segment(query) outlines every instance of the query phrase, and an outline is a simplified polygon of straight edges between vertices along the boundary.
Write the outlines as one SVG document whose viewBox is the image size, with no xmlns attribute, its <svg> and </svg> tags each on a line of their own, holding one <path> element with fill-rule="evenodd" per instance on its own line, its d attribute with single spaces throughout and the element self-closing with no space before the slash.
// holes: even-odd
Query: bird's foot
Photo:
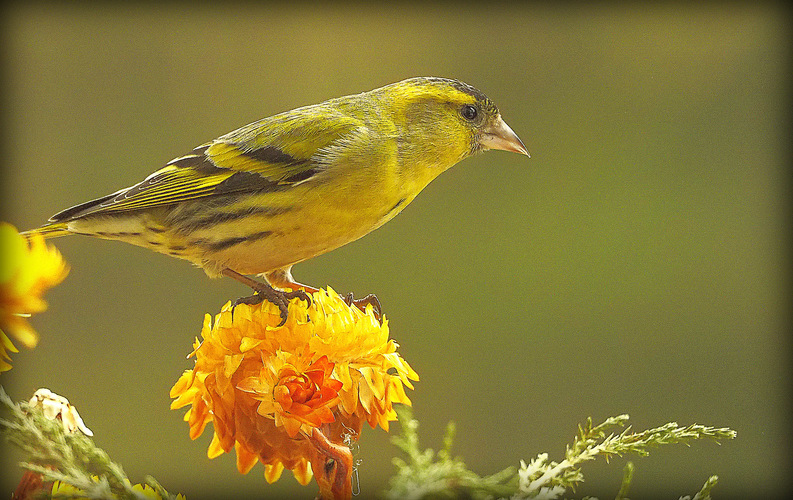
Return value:
<svg viewBox="0 0 793 500">
<path fill-rule="evenodd" d="M 311 305 L 311 298 L 305 291 L 301 290 L 284 291 L 278 290 L 264 283 L 258 283 L 259 286 L 251 286 L 256 293 L 250 296 L 242 297 L 234 301 L 232 305 L 232 311 L 237 305 L 241 304 L 254 305 L 259 304 L 266 300 L 277 306 L 280 311 L 281 322 L 277 326 L 284 325 L 288 317 L 288 305 L 290 300 L 294 298 L 298 298 L 306 301 L 309 306 Z"/>
<path fill-rule="evenodd" d="M 367 305 L 371 305 L 376 319 L 382 323 L 382 308 L 379 299 L 373 294 L 369 294 L 360 299 L 354 299 L 352 291 L 343 299 L 348 306 L 356 305 L 355 306 L 365 313 Z"/>
</svg>

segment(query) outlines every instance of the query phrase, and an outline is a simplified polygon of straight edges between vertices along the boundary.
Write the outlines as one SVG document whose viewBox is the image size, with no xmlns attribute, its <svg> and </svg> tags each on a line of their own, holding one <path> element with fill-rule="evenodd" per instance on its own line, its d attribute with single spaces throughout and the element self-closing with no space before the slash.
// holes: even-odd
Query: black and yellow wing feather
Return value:
<svg viewBox="0 0 793 500">
<path fill-rule="evenodd" d="M 321 119 L 306 107 L 285 114 L 277 115 L 248 125 L 197 148 L 190 154 L 173 160 L 138 184 L 101 198 L 84 203 L 60 212 L 49 219 L 50 224 L 63 223 L 86 216 L 140 210 L 207 197 L 246 192 L 258 192 L 284 188 L 307 180 L 322 170 L 323 164 L 317 160 L 325 149 L 330 148 L 362 126 L 361 122 L 336 110 L 334 120 L 328 120 L 327 113 L 335 110 L 326 110 Z"/>
</svg>

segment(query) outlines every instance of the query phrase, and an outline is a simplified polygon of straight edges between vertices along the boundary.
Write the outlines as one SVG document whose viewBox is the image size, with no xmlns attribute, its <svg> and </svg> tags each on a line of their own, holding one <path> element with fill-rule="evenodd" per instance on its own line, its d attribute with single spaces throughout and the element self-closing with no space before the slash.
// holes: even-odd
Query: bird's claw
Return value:
<svg viewBox="0 0 793 500">
<path fill-rule="evenodd" d="M 241 297 L 235 300 L 232 304 L 232 310 L 241 304 L 250 305 L 256 305 L 261 303 L 265 299 L 261 294 L 256 293 L 250 296 Z"/>
<path fill-rule="evenodd" d="M 298 298 L 307 302 L 307 306 L 310 307 L 312 304 L 312 300 L 310 295 L 306 291 L 299 289 L 287 292 L 282 292 L 284 297 L 288 301 L 294 298 Z"/>
<path fill-rule="evenodd" d="M 373 294 L 369 294 L 360 299 L 354 299 L 352 291 L 344 298 L 344 302 L 349 306 L 355 305 L 359 309 L 364 312 L 366 312 L 366 306 L 371 305 L 376 319 L 382 323 L 382 307 L 378 298 Z"/>
<path fill-rule="evenodd" d="M 243 304 L 250 305 L 256 305 L 262 303 L 265 299 L 279 308 L 281 320 L 277 326 L 284 326 L 288 317 L 288 305 L 290 300 L 294 298 L 298 298 L 307 302 L 309 308 L 312 303 L 311 297 L 303 290 L 281 291 L 265 285 L 256 289 L 254 295 L 238 298 L 232 305 L 232 314 L 237 305 Z"/>
</svg>

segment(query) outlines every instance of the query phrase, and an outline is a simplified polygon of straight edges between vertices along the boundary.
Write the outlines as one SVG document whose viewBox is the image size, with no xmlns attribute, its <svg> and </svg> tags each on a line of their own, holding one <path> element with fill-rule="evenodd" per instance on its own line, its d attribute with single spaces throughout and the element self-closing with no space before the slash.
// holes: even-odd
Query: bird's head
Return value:
<svg viewBox="0 0 793 500">
<path fill-rule="evenodd" d="M 518 136 L 503 120 L 497 107 L 484 93 L 465 83 L 455 80 L 432 77 L 419 77 L 402 81 L 382 88 L 384 104 L 383 108 L 389 112 L 402 137 L 407 138 L 399 146 L 404 150 L 400 152 L 417 160 L 421 156 L 432 160 L 444 169 L 475 153 L 492 149 L 497 149 L 529 155 L 526 148 Z"/>
</svg>

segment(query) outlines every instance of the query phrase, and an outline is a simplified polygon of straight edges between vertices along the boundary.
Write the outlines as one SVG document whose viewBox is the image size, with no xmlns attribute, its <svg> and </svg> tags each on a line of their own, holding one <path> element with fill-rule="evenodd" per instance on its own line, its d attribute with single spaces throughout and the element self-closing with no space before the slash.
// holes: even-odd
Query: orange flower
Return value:
<svg viewBox="0 0 793 500">
<path fill-rule="evenodd" d="M 247 473 L 258 461 L 265 465 L 265 478 L 270 482 L 277 480 L 284 469 L 289 469 L 303 485 L 312 479 L 312 459 L 317 460 L 319 439 L 324 436 L 330 444 L 322 445 L 326 453 L 333 453 L 333 444 L 342 445 L 358 439 L 363 422 L 388 429 L 388 422 L 396 419 L 393 403 L 411 404 L 403 387 L 413 388 L 411 381 L 419 378 L 396 351 L 398 346 L 389 336 L 388 322 L 379 323 L 370 309 L 365 313 L 348 305 L 331 289 L 313 293 L 311 306 L 298 299 L 291 300 L 287 322 L 279 327 L 280 311 L 268 302 L 252 306 L 240 304 L 233 311 L 229 302 L 213 320 L 207 314 L 202 332 L 203 341 L 194 344 L 195 368 L 185 372 L 171 390 L 172 409 L 191 405 L 185 416 L 193 439 L 201 435 L 209 422 L 213 423 L 214 437 L 207 453 L 212 458 L 235 448 L 239 472 Z"/>
<path fill-rule="evenodd" d="M 14 227 L 6 223 L 0 223 L 0 372 L 10 369 L 8 352 L 18 352 L 8 336 L 13 336 L 26 347 L 31 348 L 37 344 L 38 336 L 27 320 L 30 315 L 46 310 L 48 304 L 41 298 L 45 291 L 61 282 L 68 273 L 68 268 L 57 249 L 47 245 L 40 235 L 33 236 L 28 239 L 19 234 Z"/>
<path fill-rule="evenodd" d="M 303 356 L 287 355 L 291 362 L 287 362 L 277 355 L 269 359 L 263 360 L 264 365 L 259 376 L 252 376 L 240 381 L 236 387 L 242 391 L 251 393 L 256 400 L 260 401 L 257 410 L 258 414 L 264 416 L 274 415 L 276 426 L 283 426 L 290 438 L 294 438 L 300 430 L 302 423 L 312 427 L 318 427 L 324 423 L 330 423 L 335 421 L 331 408 L 335 407 L 339 400 L 338 391 L 344 386 L 340 381 L 330 378 L 335 365 L 329 362 L 327 356 L 323 356 L 305 368 L 311 357 L 307 351 Z"/>
</svg>

